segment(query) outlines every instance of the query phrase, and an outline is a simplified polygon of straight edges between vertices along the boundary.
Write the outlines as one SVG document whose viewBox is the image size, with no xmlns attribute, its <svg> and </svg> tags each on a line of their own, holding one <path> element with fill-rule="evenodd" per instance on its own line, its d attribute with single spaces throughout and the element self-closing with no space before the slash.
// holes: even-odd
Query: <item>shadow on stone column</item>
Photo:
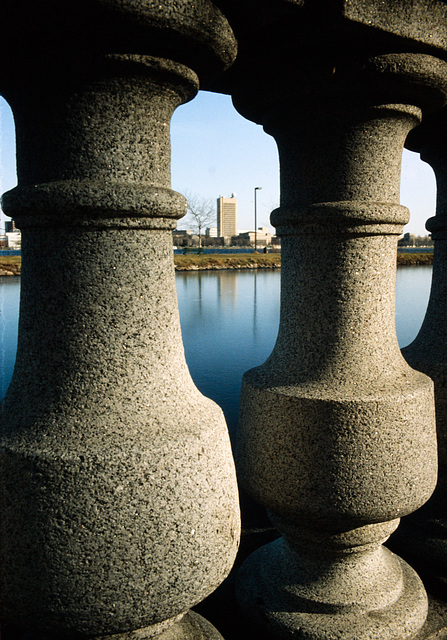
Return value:
<svg viewBox="0 0 447 640">
<path fill-rule="evenodd" d="M 409 217 L 408 210 L 398 205 L 402 148 L 408 132 L 420 122 L 421 110 L 442 104 L 447 83 L 446 64 L 432 57 L 416 54 L 387 54 L 354 61 L 301 58 L 291 81 L 287 67 L 270 79 L 269 94 L 255 97 L 241 90 L 234 98 L 236 108 L 248 118 L 260 123 L 278 142 L 281 171 L 281 205 L 271 216 L 282 242 L 281 320 L 276 346 L 265 364 L 246 373 L 243 380 L 236 464 L 244 487 L 254 499 L 266 507 L 282 538 L 252 553 L 239 570 L 236 587 L 239 603 L 254 626 L 275 638 L 366 640 L 410 639 L 420 632 L 427 617 L 427 597 L 421 580 L 409 565 L 381 545 L 398 525 L 400 517 L 417 509 L 430 497 L 436 483 L 437 460 L 432 381 L 410 368 L 400 354 L 395 332 L 394 305 L 397 239 Z"/>
<path fill-rule="evenodd" d="M 403 355 L 412 367 L 430 376 L 434 382 L 439 464 L 439 475 L 436 489 L 430 500 L 420 509 L 404 519 L 396 534 L 390 539 L 390 544 L 411 559 L 422 573 L 435 579 L 431 583 L 440 596 L 447 600 L 447 320 L 447 172 L 447 111 L 446 108 L 427 117 L 420 126 L 413 130 L 407 139 L 406 146 L 411 150 L 420 152 L 421 158 L 432 166 L 437 179 L 437 201 L 436 216 L 429 219 L 426 225 L 434 241 L 434 257 L 432 283 L 427 312 L 420 330 L 414 341 L 402 350 Z"/>
<path fill-rule="evenodd" d="M 46 4 L 20 3 L 0 9 L 0 17 L 10 30 L 2 45 L 1 90 L 13 109 L 17 131 L 18 187 L 3 196 L 5 212 L 14 218 L 23 235 L 22 289 L 17 359 L 12 381 L 1 408 L 0 577 L 3 638 L 30 637 L 55 638 L 159 638 L 165 640 L 212 640 L 222 637 L 206 620 L 187 610 L 213 591 L 229 573 L 237 550 L 240 526 L 236 482 L 228 434 L 222 411 L 195 388 L 185 362 L 179 322 L 174 275 L 171 231 L 186 210 L 186 200 L 170 188 L 170 117 L 177 106 L 196 95 L 199 74 L 215 72 L 235 58 L 235 40 L 222 14 L 209 2 L 163 2 L 156 3 L 65 3 L 63 16 Z"/>
</svg>

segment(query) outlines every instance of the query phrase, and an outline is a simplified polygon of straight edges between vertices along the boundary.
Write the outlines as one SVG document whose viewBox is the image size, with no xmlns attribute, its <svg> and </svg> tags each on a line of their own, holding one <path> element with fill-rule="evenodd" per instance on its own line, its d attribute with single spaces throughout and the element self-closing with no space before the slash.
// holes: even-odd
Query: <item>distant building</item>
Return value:
<svg viewBox="0 0 447 640">
<path fill-rule="evenodd" d="M 256 234 L 256 240 L 257 246 L 266 246 L 272 244 L 272 240 L 275 235 L 269 232 L 267 227 L 258 227 Z M 255 240 L 255 231 L 247 231 L 239 234 L 241 238 L 247 238 L 250 242 L 250 244 L 254 244 Z"/>
<path fill-rule="evenodd" d="M 237 235 L 237 200 L 234 193 L 231 198 L 227 198 L 220 196 L 217 200 L 217 231 L 218 237 L 228 238 L 229 239 L 233 236 Z"/>
<path fill-rule="evenodd" d="M 206 237 L 210 237 L 217 238 L 218 236 L 218 231 L 217 227 L 207 227 L 205 231 L 205 235 Z"/>
<path fill-rule="evenodd" d="M 398 247 L 433 247 L 433 242 L 431 236 L 418 236 L 414 234 L 410 233 L 405 233 L 398 241 Z"/>
<path fill-rule="evenodd" d="M 175 229 L 172 234 L 179 235 L 184 237 L 188 236 L 192 236 L 194 232 L 192 231 L 194 230 L 189 230 Z"/>
<path fill-rule="evenodd" d="M 193 230 L 184 230 L 176 229 L 172 231 L 173 242 L 173 246 L 178 247 L 191 246 L 193 239 Z"/>
<path fill-rule="evenodd" d="M 21 247 L 21 234 L 20 230 L 17 230 L 9 232 L 7 231 L 6 233 L 8 248 L 15 249 L 20 249 Z"/>
<path fill-rule="evenodd" d="M 398 241 L 398 246 L 415 246 L 416 235 L 406 232 Z"/>
<path fill-rule="evenodd" d="M 5 233 L 0 235 L 0 245 L 2 248 L 17 249 L 21 249 L 21 232 L 16 226 L 14 220 L 5 220 Z"/>
</svg>

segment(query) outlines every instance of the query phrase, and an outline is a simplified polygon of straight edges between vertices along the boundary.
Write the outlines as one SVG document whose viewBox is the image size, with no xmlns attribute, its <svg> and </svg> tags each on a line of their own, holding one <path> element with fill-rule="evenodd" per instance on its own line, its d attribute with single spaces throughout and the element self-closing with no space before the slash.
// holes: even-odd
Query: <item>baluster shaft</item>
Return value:
<svg viewBox="0 0 447 640">
<path fill-rule="evenodd" d="M 382 546 L 403 515 L 416 509 L 428 499 L 436 483 L 436 444 L 431 380 L 409 368 L 400 354 L 394 329 L 394 297 L 397 238 L 408 219 L 408 211 L 399 205 L 400 162 L 405 137 L 415 125 L 437 80 L 442 91 L 445 75 L 444 64 L 429 57 L 409 54 L 391 54 L 331 67 L 301 63 L 293 78 L 295 93 L 281 80 L 260 107 L 244 93 L 234 99 L 242 114 L 261 122 L 277 141 L 281 166 L 281 204 L 271 217 L 282 239 L 282 283 L 280 328 L 275 348 L 265 364 L 246 373 L 243 380 L 237 458 L 242 483 L 251 496 L 269 509 L 272 520 L 283 537 L 249 556 L 238 575 L 238 598 L 252 620 L 278 638 L 300 637 L 318 640 L 342 636 L 345 640 L 411 638 L 424 625 L 428 600 L 418 575 L 403 561 Z M 428 97 L 423 87 L 432 85 Z"/>
<path fill-rule="evenodd" d="M 110 28 L 110 41 L 82 49 L 57 49 L 47 56 L 41 47 L 32 58 L 29 43 L 19 41 L 5 73 L 0 82 L 14 113 L 17 129 L 18 187 L 4 196 L 5 212 L 14 217 L 23 234 L 23 269 L 18 351 L 12 382 L 2 407 L 1 484 L 1 606 L 4 621 L 49 635 L 118 638 L 137 629 L 138 637 L 217 639 L 220 635 L 208 622 L 187 611 L 222 583 L 232 565 L 238 545 L 239 517 L 236 483 L 227 428 L 221 410 L 197 391 L 187 370 L 181 338 L 174 276 L 171 229 L 186 211 L 186 200 L 170 188 L 170 118 L 175 108 L 195 95 L 199 85 L 196 70 L 212 69 L 234 57 L 234 39 L 222 15 L 209 3 L 162 3 L 127 8 L 122 15 L 125 42 L 115 44 L 109 21 L 117 18 L 104 8 L 104 29 Z M 126 13 L 137 10 L 139 28 L 147 31 L 144 46 L 165 57 L 123 53 L 135 17 Z M 184 38 L 195 32 L 186 56 L 189 67 L 168 58 L 182 58 Z M 143 48 L 136 32 L 131 51 Z"/>
</svg>

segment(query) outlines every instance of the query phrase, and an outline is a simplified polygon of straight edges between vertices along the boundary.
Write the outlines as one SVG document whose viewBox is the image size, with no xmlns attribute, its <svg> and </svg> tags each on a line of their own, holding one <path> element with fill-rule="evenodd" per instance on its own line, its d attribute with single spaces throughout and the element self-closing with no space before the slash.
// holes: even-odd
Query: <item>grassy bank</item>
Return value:
<svg viewBox="0 0 447 640">
<path fill-rule="evenodd" d="M 195 254 L 179 255 L 174 256 L 175 269 L 179 271 L 213 270 L 230 269 L 250 269 L 259 268 L 266 269 L 279 268 L 281 265 L 281 254 L 277 253 L 266 254 L 260 253 L 250 253 L 248 254 L 203 254 L 199 255 Z M 398 253 L 397 260 L 397 265 L 431 265 L 433 262 L 433 253 Z M 21 261 L 21 256 L 5 256 L 0 258 L 0 276 L 9 276 L 20 275 Z"/>
<path fill-rule="evenodd" d="M 397 264 L 405 266 L 420 265 L 433 265 L 433 252 L 410 253 L 402 253 L 398 252 L 397 259 Z"/>
<path fill-rule="evenodd" d="M 227 269 L 278 268 L 281 264 L 281 255 L 277 253 L 268 254 L 254 253 L 246 254 L 203 254 L 199 255 L 195 254 L 179 255 L 174 255 L 175 270 L 197 270 L 208 269 L 212 270 Z"/>
<path fill-rule="evenodd" d="M 184 255 L 175 255 L 174 260 L 176 270 L 227 269 L 276 268 L 281 266 L 281 253 L 269 254 L 251 254 L 206 254 L 198 255 L 194 254 Z M 397 265 L 433 265 L 433 253 L 404 253 L 398 252 L 397 257 Z"/>
</svg>

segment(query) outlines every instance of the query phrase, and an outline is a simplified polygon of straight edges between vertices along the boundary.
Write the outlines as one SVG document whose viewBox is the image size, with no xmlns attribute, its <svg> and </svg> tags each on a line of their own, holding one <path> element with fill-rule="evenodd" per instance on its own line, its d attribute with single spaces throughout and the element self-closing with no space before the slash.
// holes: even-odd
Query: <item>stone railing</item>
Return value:
<svg viewBox="0 0 447 640">
<path fill-rule="evenodd" d="M 3 204 L 23 233 L 22 291 L 17 359 L 12 382 L 1 408 L 0 597 L 4 640 L 80 638 L 195 640 L 270 638 L 369 640 L 441 638 L 447 635 L 446 472 L 444 421 L 446 357 L 444 299 L 445 113 L 447 80 L 447 5 L 440 0 L 384 1 L 250 0 L 127 2 L 118 0 L 58 3 L 21 1 L 1 6 L 0 90 L 11 106 L 16 123 L 18 187 L 4 195 Z M 194 96 L 199 87 L 230 94 L 239 113 L 263 126 L 277 140 L 281 166 L 281 204 L 271 217 L 282 239 L 281 319 L 277 344 L 266 363 L 244 375 L 236 461 L 241 488 L 267 511 L 280 537 L 239 560 L 233 571 L 240 530 L 235 470 L 222 411 L 194 387 L 184 359 L 176 300 L 170 233 L 186 210 L 185 198 L 171 190 L 169 122 L 174 109 Z M 438 214 L 429 224 L 436 243 L 432 297 L 421 335 L 401 355 L 394 332 L 394 293 L 397 238 L 410 214 L 399 203 L 400 161 L 406 142 L 434 166 L 439 183 Z M 403 517 L 410 513 L 390 545 L 415 564 L 423 577 L 383 545 Z M 244 529 L 244 550 L 251 535 L 249 521 Z M 437 441 L 440 453 L 440 478 L 437 486 Z"/>
</svg>

